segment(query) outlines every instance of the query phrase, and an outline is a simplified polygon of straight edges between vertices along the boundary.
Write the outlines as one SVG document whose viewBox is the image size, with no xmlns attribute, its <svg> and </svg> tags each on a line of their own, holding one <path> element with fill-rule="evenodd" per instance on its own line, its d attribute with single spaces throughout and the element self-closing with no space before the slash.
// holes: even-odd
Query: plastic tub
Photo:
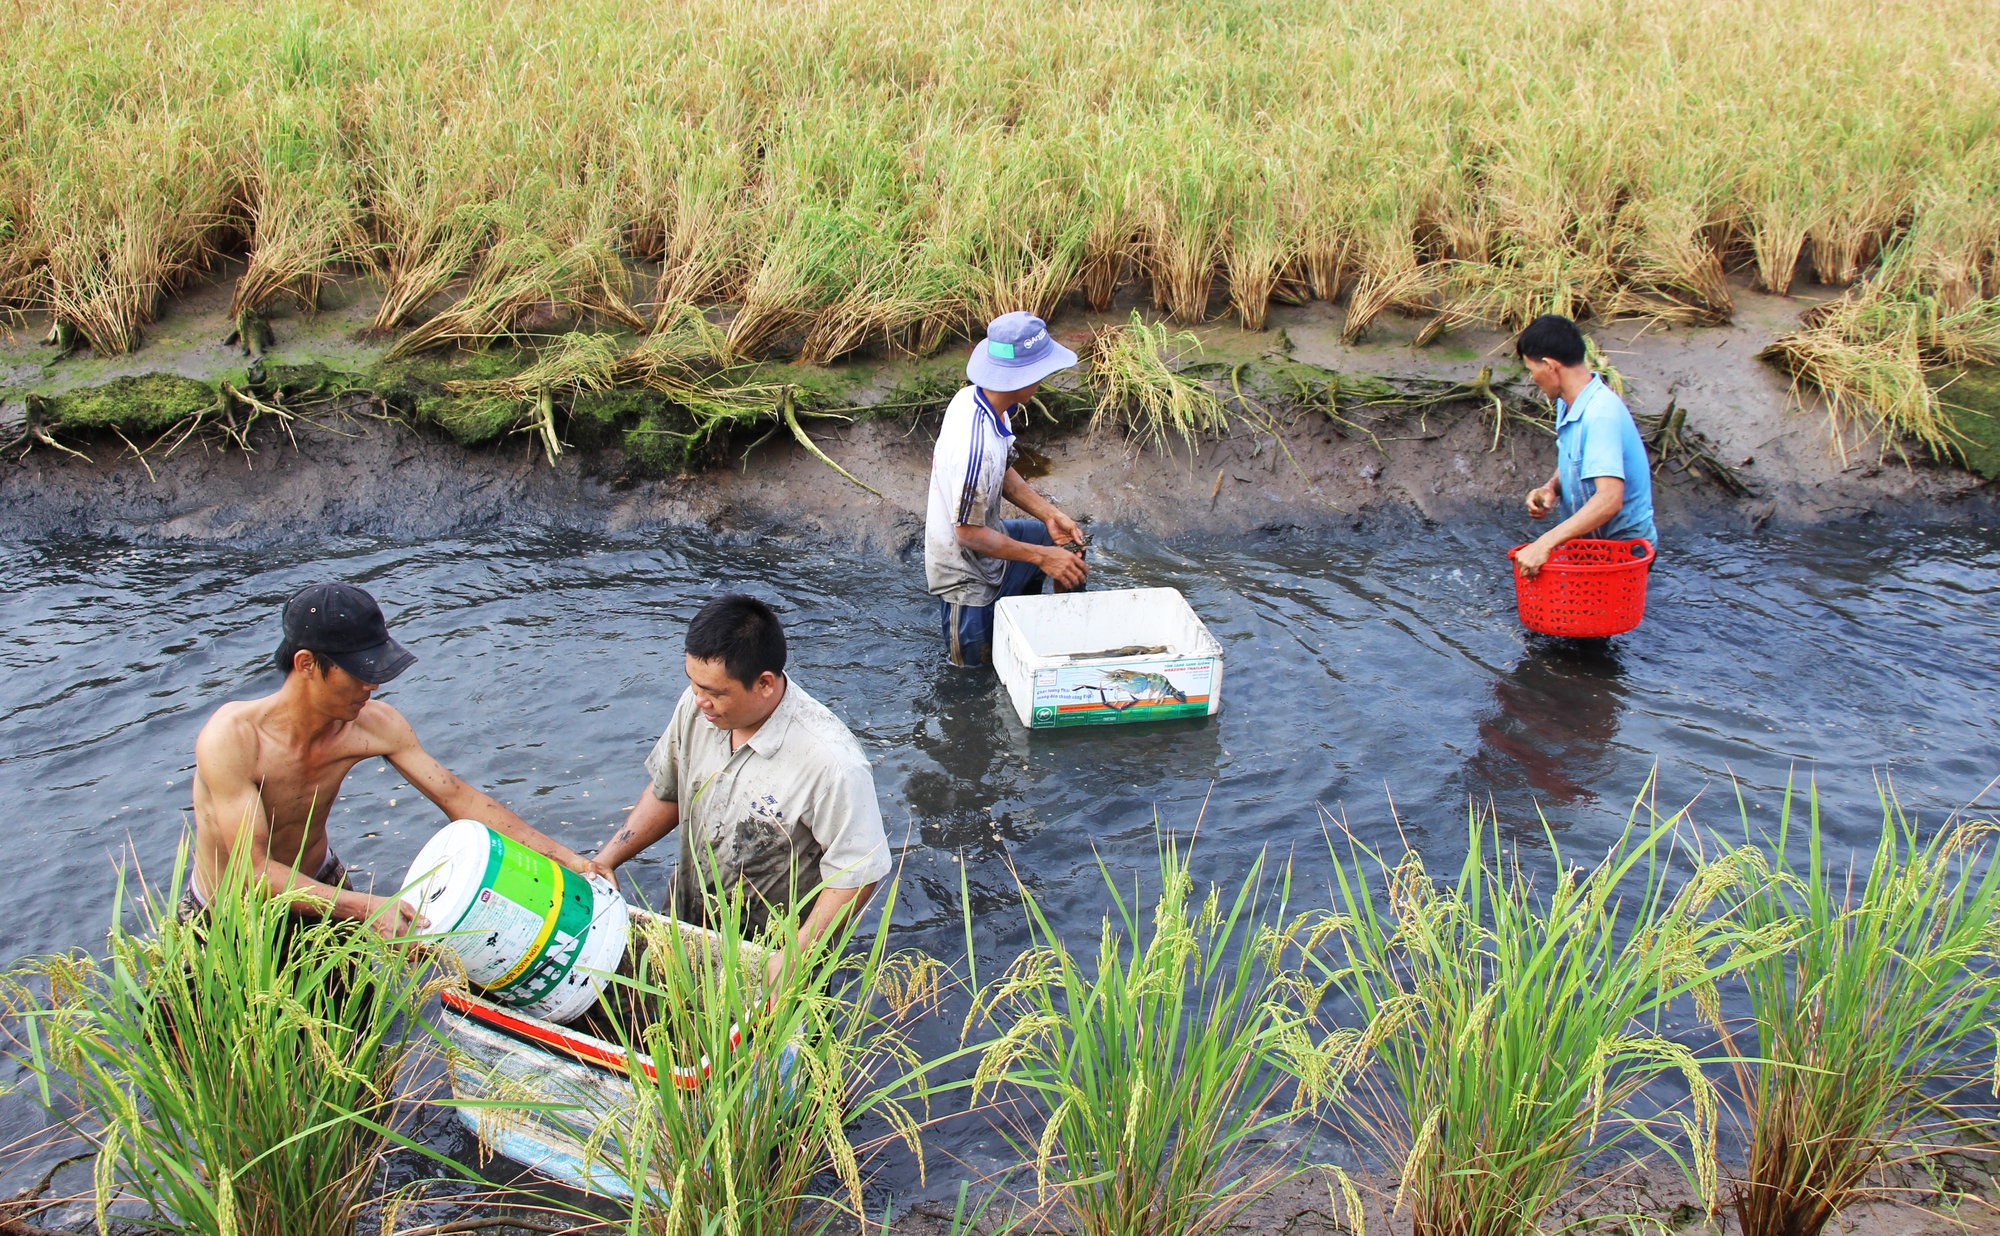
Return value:
<svg viewBox="0 0 2000 1236">
<path fill-rule="evenodd" d="M 1148 721 L 1215 714 L 1219 708 L 1223 671 L 1222 648 L 1178 591 L 1170 587 L 1005 597 L 996 606 L 993 656 L 995 668 L 1022 723 L 1032 728 Z"/>
<path fill-rule="evenodd" d="M 545 1021 L 562 1022 L 580 1015 L 594 1004 L 604 975 L 615 972 L 623 958 L 630 930 L 628 907 L 616 887 L 600 878 L 583 877 L 474 820 L 457 820 L 435 835 L 418 855 L 405 881 L 403 897 L 431 922 L 421 934 L 437 937 L 460 957 L 470 981 L 493 1000 Z"/>
<path fill-rule="evenodd" d="M 1533 579 L 1524 578 L 1517 566 L 1514 572 L 1519 619 L 1526 628 L 1545 634 L 1577 638 L 1607 637 L 1627 632 L 1642 622 L 1650 567 L 1655 555 L 1653 546 L 1643 539 L 1625 540 L 1576 539 L 1560 545 Z M 1525 545 L 1509 550 L 1511 562 Z"/>
</svg>

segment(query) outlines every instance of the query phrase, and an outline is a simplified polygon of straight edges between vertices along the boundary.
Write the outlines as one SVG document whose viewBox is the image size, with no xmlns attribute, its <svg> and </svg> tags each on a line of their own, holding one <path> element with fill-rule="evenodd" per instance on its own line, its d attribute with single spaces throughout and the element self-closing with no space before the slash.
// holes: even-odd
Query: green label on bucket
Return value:
<svg viewBox="0 0 2000 1236">
<path fill-rule="evenodd" d="M 488 861 L 478 894 L 453 929 L 454 948 L 465 964 L 468 978 L 501 1002 L 517 1006 L 531 1005 L 554 989 L 568 975 L 591 924 L 595 895 L 587 880 L 496 832 L 489 832 Z"/>
</svg>

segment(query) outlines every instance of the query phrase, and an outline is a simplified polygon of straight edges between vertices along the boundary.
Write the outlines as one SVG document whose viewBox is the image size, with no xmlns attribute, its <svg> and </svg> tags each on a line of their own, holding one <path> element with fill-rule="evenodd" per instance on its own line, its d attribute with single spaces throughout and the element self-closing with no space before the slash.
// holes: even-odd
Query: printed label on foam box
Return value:
<svg viewBox="0 0 2000 1236">
<path fill-rule="evenodd" d="M 1105 666 L 1086 664 L 1039 669 L 1035 673 L 1031 724 L 1036 727 L 1147 721 L 1176 717 L 1207 715 L 1215 671 L 1213 658 L 1170 659 Z"/>
</svg>

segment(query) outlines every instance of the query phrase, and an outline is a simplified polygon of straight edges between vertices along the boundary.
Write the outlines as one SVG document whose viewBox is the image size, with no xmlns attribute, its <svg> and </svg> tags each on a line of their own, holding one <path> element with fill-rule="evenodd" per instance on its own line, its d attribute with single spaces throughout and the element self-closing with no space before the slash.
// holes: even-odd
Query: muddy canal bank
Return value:
<svg viewBox="0 0 2000 1236">
<path fill-rule="evenodd" d="M 79 531 L 148 540 L 264 540 L 330 534 L 445 537 L 511 524 L 612 532 L 668 526 L 801 534 L 896 551 L 918 535 L 938 399 L 957 382 L 955 347 L 932 359 L 874 358 L 829 369 L 782 365 L 772 372 L 836 411 L 803 422 L 816 444 L 880 496 L 841 479 L 784 432 L 740 435 L 689 472 L 632 455 L 627 439 L 566 424 L 569 448 L 551 461 L 539 436 L 517 432 L 471 448 L 370 392 L 329 401 L 282 428 L 267 418 L 250 432 L 248 454 L 217 432 L 197 433 L 171 451 L 111 430 L 60 435 L 81 457 L 37 442 L 0 464 L 0 531 L 16 536 Z M 1030 420 L 1021 437 L 1048 493 L 1076 513 L 1169 535 L 1232 537 L 1279 528 L 1333 528 L 1404 515 L 1506 517 L 1553 466 L 1553 441 L 1542 427 L 1511 417 L 1496 444 L 1491 413 L 1475 399 L 1372 415 L 1303 397 L 1332 383 L 1474 383 L 1488 366 L 1503 383 L 1515 370 L 1499 334 L 1464 331 L 1420 350 L 1412 345 L 1419 322 L 1384 319 L 1361 345 L 1341 342 L 1341 310 L 1318 304 L 1274 310 L 1269 331 L 1250 333 L 1222 324 L 1200 331 L 1202 371 L 1233 415 L 1229 432 L 1170 452 L 1086 427 L 1082 417 Z M 1798 404 L 1785 377 L 1756 356 L 1811 301 L 1744 290 L 1734 326 L 1700 329 L 1632 323 L 1599 326 L 1594 334 L 1644 425 L 1675 408 L 1686 416 L 1678 435 L 1736 473 L 1741 490 L 1671 459 L 1658 478 L 1664 527 L 1750 528 L 1889 515 L 1916 522 L 1976 522 L 1991 513 L 1993 488 L 1976 474 L 1852 437 L 1837 447 L 1824 414 Z M 0 350 L 0 438 L 19 435 L 32 410 L 151 374 L 241 386 L 247 358 L 222 340 L 228 329 L 219 287 L 175 304 L 138 354 L 57 360 L 30 323 Z M 271 372 L 377 376 L 389 344 L 361 333 L 369 300 L 358 292 L 345 308 L 277 322 L 264 362 Z M 1055 328 L 1074 342 L 1117 317 L 1067 314 Z M 447 353 L 435 362 L 447 378 L 468 361 Z"/>
</svg>

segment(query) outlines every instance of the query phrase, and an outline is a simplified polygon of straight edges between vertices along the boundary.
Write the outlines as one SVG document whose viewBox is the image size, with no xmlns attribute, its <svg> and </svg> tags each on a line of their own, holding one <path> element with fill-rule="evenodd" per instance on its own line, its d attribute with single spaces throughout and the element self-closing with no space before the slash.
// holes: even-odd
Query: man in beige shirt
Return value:
<svg viewBox="0 0 2000 1236">
<path fill-rule="evenodd" d="M 741 887 L 746 931 L 760 931 L 793 904 L 802 910 L 797 943 L 804 949 L 861 907 L 891 864 L 869 762 L 841 721 L 783 672 L 788 650 L 775 612 L 757 599 L 733 593 L 708 602 L 689 625 L 685 668 L 690 682 L 646 764 L 650 779 L 624 823 L 591 865 L 613 869 L 680 826 L 679 864 L 669 894 L 670 911 L 685 922 L 706 923 L 711 898 L 725 906 Z"/>
</svg>

